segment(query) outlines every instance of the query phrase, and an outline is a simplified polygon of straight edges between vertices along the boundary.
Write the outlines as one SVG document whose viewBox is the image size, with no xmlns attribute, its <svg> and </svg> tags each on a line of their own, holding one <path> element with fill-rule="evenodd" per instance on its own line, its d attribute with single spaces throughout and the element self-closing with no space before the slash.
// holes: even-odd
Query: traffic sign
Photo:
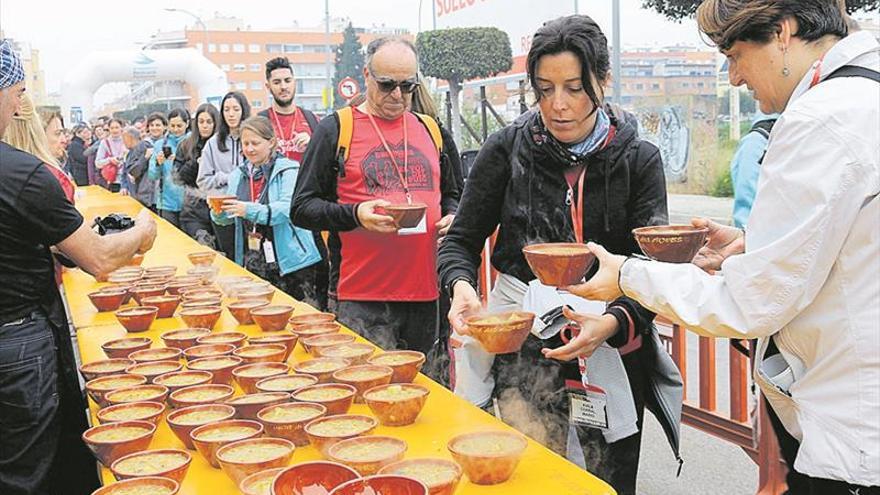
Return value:
<svg viewBox="0 0 880 495">
<path fill-rule="evenodd" d="M 339 82 L 337 88 L 338 92 L 344 99 L 349 100 L 354 98 L 360 94 L 360 89 L 358 84 L 356 80 L 351 77 L 346 77 Z"/>
</svg>

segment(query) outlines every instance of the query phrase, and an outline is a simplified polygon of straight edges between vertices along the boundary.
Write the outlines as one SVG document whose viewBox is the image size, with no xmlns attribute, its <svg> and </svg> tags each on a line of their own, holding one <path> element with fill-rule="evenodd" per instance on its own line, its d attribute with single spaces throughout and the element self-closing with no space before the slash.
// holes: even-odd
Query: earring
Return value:
<svg viewBox="0 0 880 495">
<path fill-rule="evenodd" d="M 782 70 L 782 75 L 785 77 L 789 77 L 791 73 L 791 72 L 788 66 L 787 59 L 787 49 L 783 47 L 783 64 L 784 66 Z"/>
</svg>

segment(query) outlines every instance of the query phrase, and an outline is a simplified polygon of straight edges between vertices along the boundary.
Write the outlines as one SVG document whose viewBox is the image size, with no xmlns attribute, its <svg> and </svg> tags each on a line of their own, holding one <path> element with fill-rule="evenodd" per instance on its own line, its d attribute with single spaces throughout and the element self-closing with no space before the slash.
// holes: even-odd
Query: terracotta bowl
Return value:
<svg viewBox="0 0 880 495">
<path fill-rule="evenodd" d="M 290 394 L 283 392 L 273 392 L 263 393 L 248 394 L 239 396 L 227 400 L 223 403 L 230 405 L 236 409 L 236 418 L 241 419 L 256 420 L 258 412 L 265 407 L 272 405 L 290 402 Z"/>
<path fill-rule="evenodd" d="M 486 352 L 498 354 L 517 352 L 528 337 L 533 325 L 535 314 L 521 311 L 513 312 L 479 315 L 466 318 L 466 322 L 473 337 L 479 342 Z"/>
<path fill-rule="evenodd" d="M 128 304 L 132 299 L 131 289 L 133 288 L 133 285 L 127 284 L 113 284 L 101 290 L 120 290 L 120 291 L 124 290 L 126 294 L 122 302 L 122 306 Z"/>
<path fill-rule="evenodd" d="M 216 453 L 216 457 L 223 471 L 234 481 L 237 486 L 247 477 L 258 472 L 270 469 L 286 467 L 293 454 L 295 447 L 293 443 L 279 438 L 253 438 L 232 443 L 219 448 Z"/>
<path fill-rule="evenodd" d="M 365 364 L 377 349 L 370 344 L 355 342 L 354 343 L 342 344 L 327 347 L 322 349 L 322 357 L 347 359 L 354 365 L 361 364 Z"/>
<path fill-rule="evenodd" d="M 211 265 L 214 261 L 217 255 L 217 253 L 213 251 L 199 251 L 201 252 L 189 253 L 187 256 L 189 260 L 193 265 L 200 266 L 207 266 Z"/>
<path fill-rule="evenodd" d="M 121 388 L 107 393 L 104 398 L 109 405 L 114 405 L 135 402 L 157 402 L 164 403 L 168 395 L 168 390 L 165 386 L 150 384 L 145 384 L 136 386 Z"/>
<path fill-rule="evenodd" d="M 460 481 L 462 474 L 462 468 L 453 461 L 435 458 L 421 458 L 400 461 L 384 467 L 380 470 L 378 474 L 391 474 L 409 477 L 423 482 L 428 489 L 429 495 L 453 495 Z"/>
<path fill-rule="evenodd" d="M 231 385 L 232 381 L 232 370 L 241 365 L 243 361 L 239 358 L 234 356 L 214 356 L 188 361 L 187 366 L 190 370 L 203 370 L 211 372 L 213 375 L 212 383 L 216 384 Z"/>
<path fill-rule="evenodd" d="M 203 284 L 208 284 L 213 282 L 216 278 L 219 268 L 216 266 L 195 266 L 187 269 L 187 275 L 197 277 L 201 280 Z"/>
<path fill-rule="evenodd" d="M 276 476 L 282 472 L 286 468 L 280 467 L 257 472 L 247 477 L 240 483 L 239 488 L 243 495 L 270 495 L 272 484 Z"/>
<path fill-rule="evenodd" d="M 80 366 L 80 372 L 86 381 L 90 381 L 103 376 L 116 375 L 125 372 L 125 369 L 136 363 L 125 356 L 124 358 L 115 358 L 87 363 Z"/>
<path fill-rule="evenodd" d="M 260 345 L 250 345 L 238 348 L 233 351 L 233 355 L 237 356 L 243 359 L 244 363 L 249 364 L 264 362 L 282 362 L 287 352 L 287 346 L 280 344 L 264 344 Z"/>
<path fill-rule="evenodd" d="M 319 404 L 298 402 L 296 403 L 283 403 L 265 407 L 258 412 L 257 419 L 264 427 L 265 432 L 270 436 L 289 440 L 297 446 L 305 446 L 309 444 L 308 438 L 304 430 L 305 425 L 311 421 L 326 415 L 326 408 Z"/>
<path fill-rule="evenodd" d="M 105 354 L 109 358 L 114 359 L 127 358 L 130 353 L 141 350 L 149 349 L 152 344 L 152 340 L 147 337 L 127 337 L 129 338 L 116 339 L 105 342 L 101 347 Z"/>
<path fill-rule="evenodd" d="M 200 286 L 201 282 L 197 280 L 195 281 L 182 281 L 172 280 L 166 284 L 166 290 L 168 294 L 175 295 L 180 295 L 182 290 L 189 288 L 194 288 Z"/>
<path fill-rule="evenodd" d="M 317 448 L 325 458 L 329 449 L 333 445 L 343 440 L 368 435 L 374 431 L 378 423 L 373 417 L 362 415 L 330 415 L 328 410 L 328 415 L 314 420 L 306 424 L 304 429 L 309 439 L 310 444 Z"/>
<path fill-rule="evenodd" d="M 355 387 L 357 391 L 354 399 L 355 403 L 363 403 L 364 400 L 363 393 L 368 390 L 378 386 L 389 384 L 394 371 L 390 367 L 366 364 L 362 365 L 352 366 L 335 372 L 332 377 L 335 382 L 351 385 Z"/>
<path fill-rule="evenodd" d="M 285 305 L 270 305 L 252 309 L 250 312 L 255 323 L 265 332 L 275 332 L 283 330 L 286 328 L 288 321 L 294 310 L 293 306 Z"/>
<path fill-rule="evenodd" d="M 151 275 L 144 275 L 140 281 L 136 283 L 134 287 L 139 288 L 146 288 L 151 287 L 160 286 L 164 287 L 166 283 L 172 280 L 173 276 L 169 274 L 155 274 Z"/>
<path fill-rule="evenodd" d="M 364 401 L 383 426 L 402 426 L 414 423 L 423 408 L 430 391 L 424 386 L 406 383 L 407 384 L 393 384 L 378 386 L 367 390 L 364 395 Z"/>
<path fill-rule="evenodd" d="M 321 351 L 325 348 L 336 345 L 351 343 L 355 341 L 355 336 L 350 334 L 336 333 L 330 334 L 318 335 L 306 338 L 302 341 L 302 345 L 305 351 L 316 357 L 322 357 Z"/>
<path fill-rule="evenodd" d="M 123 421 L 93 427 L 83 432 L 82 437 L 83 441 L 101 463 L 106 466 L 110 466 L 116 460 L 131 453 L 147 449 L 156 431 L 156 424 L 144 421 Z"/>
<path fill-rule="evenodd" d="M 410 228 L 415 227 L 420 223 L 426 212 L 427 205 L 423 203 L 404 204 L 393 204 L 382 207 L 386 213 L 392 217 L 395 223 L 398 228 Z"/>
<path fill-rule="evenodd" d="M 170 393 L 183 388 L 190 386 L 209 384 L 213 383 L 213 373 L 209 371 L 197 370 L 187 370 L 185 371 L 179 371 L 171 372 L 160 375 L 153 379 L 153 383 L 167 387 Z"/>
<path fill-rule="evenodd" d="M 328 494 L 336 487 L 359 477 L 357 472 L 341 464 L 324 461 L 314 461 L 297 464 L 284 470 L 276 477 L 272 487 L 271 495 L 295 495 Z"/>
<path fill-rule="evenodd" d="M 212 308 L 213 307 L 222 307 L 222 300 L 219 298 L 214 298 L 212 299 L 205 299 L 185 300 L 181 302 L 180 307 L 182 309 Z"/>
<path fill-rule="evenodd" d="M 341 329 L 341 325 L 334 322 L 328 322 L 326 323 L 304 324 L 291 327 L 291 332 L 299 338 L 300 343 L 303 339 L 315 336 L 322 335 L 339 333 Z"/>
<path fill-rule="evenodd" d="M 229 289 L 233 286 L 248 283 L 254 280 L 250 277 L 246 276 L 224 276 L 216 279 L 217 283 L 220 287 L 223 292 L 231 296 Z"/>
<path fill-rule="evenodd" d="M 247 289 L 236 292 L 236 296 L 239 301 L 256 300 L 263 301 L 270 304 L 274 297 L 275 291 L 273 288 L 265 288 L 259 287 L 257 288 Z"/>
<path fill-rule="evenodd" d="M 187 449 L 191 450 L 195 449 L 190 433 L 200 426 L 228 420 L 233 418 L 235 411 L 233 407 L 222 404 L 204 404 L 178 409 L 168 414 L 166 421 L 171 430 L 184 445 Z"/>
<path fill-rule="evenodd" d="M 376 475 L 351 481 L 344 484 L 333 490 L 329 495 L 428 495 L 427 487 L 421 482 L 412 478 L 394 475 Z"/>
<path fill-rule="evenodd" d="M 135 333 L 147 331 L 156 318 L 158 312 L 158 308 L 154 306 L 138 306 L 116 311 L 114 314 L 121 325 L 129 332 Z"/>
<path fill-rule="evenodd" d="M 224 296 L 221 290 L 200 286 L 199 287 L 191 288 L 181 292 L 181 296 L 184 301 L 207 300 L 222 299 Z"/>
<path fill-rule="evenodd" d="M 174 449 L 158 449 L 156 450 L 147 450 L 130 454 L 115 461 L 111 466 L 111 471 L 118 480 L 122 480 L 147 476 L 156 476 L 169 478 L 179 483 L 183 482 L 192 459 L 191 455 L 186 451 Z M 163 457 L 169 461 L 167 469 L 162 469 L 155 472 L 144 468 L 154 462 L 147 460 L 151 457 Z"/>
<path fill-rule="evenodd" d="M 296 345 L 298 338 L 290 332 L 280 332 L 266 333 L 256 337 L 249 338 L 249 343 L 252 345 L 281 345 L 285 346 L 285 352 L 282 361 L 286 361 L 292 353 Z"/>
<path fill-rule="evenodd" d="M 185 350 L 196 345 L 199 338 L 211 334 L 211 330 L 204 328 L 186 328 L 165 332 L 159 336 L 167 348 L 176 348 L 181 350 Z"/>
<path fill-rule="evenodd" d="M 178 360 L 166 360 L 164 361 L 154 361 L 137 363 L 125 369 L 126 373 L 142 375 L 146 377 L 149 383 L 154 383 L 155 379 L 162 375 L 179 371 L 183 368 L 181 364 Z"/>
<path fill-rule="evenodd" d="M 161 266 L 144 267 L 144 275 L 175 275 L 177 271 L 177 267 L 173 265 L 159 265 Z"/>
<path fill-rule="evenodd" d="M 324 358 L 318 358 L 297 363 L 293 365 L 294 372 L 311 375 L 316 377 L 319 383 L 330 383 L 332 380 L 332 376 L 335 372 L 351 365 L 350 361 L 346 359 Z"/>
<path fill-rule="evenodd" d="M 109 273 L 109 275 L 120 274 L 135 274 L 140 275 L 144 273 L 145 269 L 139 265 L 127 265 L 119 268 Z"/>
<path fill-rule="evenodd" d="M 637 228 L 632 231 L 635 238 L 645 255 L 657 261 L 676 263 L 690 263 L 704 245 L 709 229 L 683 225 L 667 225 L 665 226 L 654 226 Z"/>
<path fill-rule="evenodd" d="M 140 305 L 147 305 L 143 300 L 149 297 L 164 295 L 166 291 L 165 285 L 139 285 L 130 290 L 135 301 Z"/>
<path fill-rule="evenodd" d="M 234 390 L 232 386 L 220 384 L 207 384 L 181 388 L 175 391 L 168 396 L 168 403 L 173 408 L 181 408 L 198 405 L 220 403 L 233 396 Z"/>
<path fill-rule="evenodd" d="M 203 425 L 193 430 L 190 435 L 197 451 L 207 460 L 212 467 L 220 469 L 220 465 L 216 457 L 217 450 L 226 445 L 243 440 L 260 437 L 263 433 L 263 426 L 258 422 L 250 420 L 226 420 Z"/>
<path fill-rule="evenodd" d="M 236 348 L 236 347 L 230 344 L 201 344 L 189 348 L 184 351 L 184 357 L 186 358 L 187 362 L 208 357 L 214 357 L 231 355 Z"/>
<path fill-rule="evenodd" d="M 406 442 L 396 438 L 385 436 L 366 436 L 341 441 L 328 448 L 327 454 L 330 461 L 344 464 L 356 470 L 363 476 L 369 476 L 375 474 L 383 467 L 402 459 L 408 447 Z"/>
<path fill-rule="evenodd" d="M 402 350 L 397 351 L 388 351 L 374 356 L 367 360 L 369 364 L 387 366 L 393 369 L 393 373 L 390 383 L 411 383 L 419 373 L 426 360 L 425 354 L 418 351 Z"/>
<path fill-rule="evenodd" d="M 253 323 L 253 320 L 250 314 L 250 310 L 269 305 L 268 302 L 261 300 L 255 299 L 253 300 L 243 300 L 235 301 L 227 305 L 227 309 L 240 325 L 245 325 Z"/>
<path fill-rule="evenodd" d="M 175 495 L 179 492 L 180 484 L 176 481 L 168 478 L 158 477 L 142 477 L 112 483 L 102 487 L 93 492 L 92 495 L 123 495 L 131 493 L 135 493 L 134 490 L 143 490 L 143 493 L 149 493 L 153 495 Z"/>
<path fill-rule="evenodd" d="M 229 200 L 235 200 L 238 198 L 234 195 L 230 195 L 224 194 L 222 195 L 211 195 L 207 196 L 207 200 L 208 204 L 213 212 L 218 215 L 222 212 L 222 208 L 224 201 Z"/>
<path fill-rule="evenodd" d="M 523 248 L 522 251 L 530 267 L 542 284 L 555 287 L 564 287 L 580 283 L 596 259 L 585 244 L 571 243 L 547 243 L 529 245 Z"/>
<path fill-rule="evenodd" d="M 213 329 L 221 315 L 222 308 L 219 306 L 211 306 L 202 308 L 185 308 L 180 311 L 179 315 L 186 324 L 191 327 L 195 327 Z"/>
<path fill-rule="evenodd" d="M 141 274 L 131 273 L 122 273 L 118 274 L 109 274 L 107 281 L 111 283 L 129 285 L 140 280 L 143 276 Z"/>
<path fill-rule="evenodd" d="M 165 404 L 157 402 L 136 402 L 132 403 L 127 403 L 106 407 L 98 411 L 96 415 L 99 423 L 104 424 L 129 421 L 144 421 L 157 425 L 162 418 L 166 408 Z"/>
<path fill-rule="evenodd" d="M 118 289 L 103 289 L 99 291 L 90 293 L 89 292 L 88 296 L 93 305 L 99 312 L 114 311 L 118 309 L 122 305 L 128 294 L 128 290 Z"/>
<path fill-rule="evenodd" d="M 264 378 L 257 382 L 255 387 L 258 392 L 284 392 L 291 393 L 308 386 L 314 385 L 318 383 L 318 379 L 312 375 L 304 374 L 289 374 Z"/>
<path fill-rule="evenodd" d="M 332 313 L 320 312 L 308 313 L 292 316 L 289 320 L 291 327 L 296 326 L 314 324 L 335 322 L 336 318 L 336 315 Z"/>
<path fill-rule="evenodd" d="M 106 394 L 118 389 L 147 384 L 147 378 L 141 375 L 123 374 L 114 374 L 116 375 L 102 376 L 85 383 L 85 388 L 90 398 L 102 408 L 110 405 L 105 398 Z"/>
<path fill-rule="evenodd" d="M 447 447 L 455 461 L 461 466 L 471 482 L 480 485 L 489 485 L 501 483 L 509 479 L 517 466 L 527 446 L 527 441 L 522 434 L 499 430 L 461 434 L 449 440 Z"/>
<path fill-rule="evenodd" d="M 248 341 L 248 336 L 241 332 L 222 332 L 204 336 L 197 339 L 197 344 L 201 345 L 214 344 L 228 344 L 233 346 L 236 348 L 240 347 Z"/>
<path fill-rule="evenodd" d="M 167 347 L 162 348 L 148 349 L 132 352 L 128 358 L 138 363 L 173 360 L 179 360 L 182 355 L 182 351 L 180 349 Z"/>
<path fill-rule="evenodd" d="M 291 396 L 295 401 L 316 403 L 326 406 L 328 415 L 337 415 L 347 413 L 353 403 L 357 390 L 354 386 L 343 384 L 332 383 L 330 384 L 320 384 L 302 388 L 291 394 Z"/>
<path fill-rule="evenodd" d="M 176 295 L 161 295 L 157 296 L 143 297 L 141 300 L 145 305 L 158 307 L 157 318 L 167 318 L 172 317 L 180 302 L 180 297 Z"/>
<path fill-rule="evenodd" d="M 256 383 L 268 377 L 280 375 L 285 375 L 290 372 L 290 368 L 287 364 L 278 362 L 257 362 L 259 363 L 247 364 L 233 369 L 232 373 L 236 382 L 245 394 L 253 394 L 259 392 L 256 388 Z"/>
</svg>

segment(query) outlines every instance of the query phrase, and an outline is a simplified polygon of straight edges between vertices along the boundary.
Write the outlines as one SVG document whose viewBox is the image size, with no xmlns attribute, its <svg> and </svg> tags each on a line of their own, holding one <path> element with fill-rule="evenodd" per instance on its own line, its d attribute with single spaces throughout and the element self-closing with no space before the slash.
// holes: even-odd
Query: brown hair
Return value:
<svg viewBox="0 0 880 495">
<path fill-rule="evenodd" d="M 276 137 L 271 123 L 268 118 L 260 116 L 255 116 L 247 119 L 241 124 L 240 128 L 241 132 L 248 130 L 256 134 L 266 140 L 271 140 Z"/>
<path fill-rule="evenodd" d="M 705 0 L 699 7 L 696 13 L 696 17 L 700 30 L 707 35 L 720 50 L 727 51 L 736 41 L 747 41 L 767 44 L 779 31 L 779 25 L 784 19 L 793 18 L 797 20 L 799 30 L 793 35 L 810 43 L 830 34 L 840 38 L 847 37 L 848 31 L 840 0 Z"/>
</svg>

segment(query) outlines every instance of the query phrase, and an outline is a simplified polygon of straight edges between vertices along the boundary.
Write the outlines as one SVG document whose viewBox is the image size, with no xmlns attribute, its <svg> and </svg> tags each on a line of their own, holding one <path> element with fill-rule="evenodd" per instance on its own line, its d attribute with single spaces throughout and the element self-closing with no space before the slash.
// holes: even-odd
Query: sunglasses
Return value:
<svg viewBox="0 0 880 495">
<path fill-rule="evenodd" d="M 376 82 L 379 89 L 385 93 L 392 93 L 398 86 L 403 94 L 411 94 L 416 90 L 420 83 L 416 80 L 410 79 L 399 81 L 383 77 L 377 77 L 370 69 L 370 74 Z"/>
</svg>

